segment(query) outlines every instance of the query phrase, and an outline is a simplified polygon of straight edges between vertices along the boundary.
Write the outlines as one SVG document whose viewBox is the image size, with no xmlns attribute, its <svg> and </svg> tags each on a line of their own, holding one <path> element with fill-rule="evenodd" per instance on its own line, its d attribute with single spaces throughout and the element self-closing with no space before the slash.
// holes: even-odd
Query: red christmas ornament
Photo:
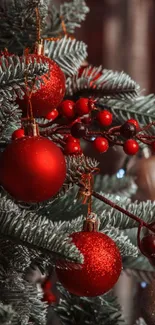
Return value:
<svg viewBox="0 0 155 325">
<path fill-rule="evenodd" d="M 57 109 L 53 109 L 52 111 L 47 114 L 45 118 L 51 121 L 55 120 L 58 116 L 59 114 L 58 110 Z"/>
<path fill-rule="evenodd" d="M 148 235 L 143 237 L 140 244 L 140 248 L 143 254 L 147 256 L 149 258 L 155 257 L 155 235 L 151 234 Z"/>
<path fill-rule="evenodd" d="M 72 118 L 70 119 L 74 118 L 75 114 L 75 108 L 74 110 L 75 104 L 73 101 L 69 100 L 66 100 L 64 101 L 60 104 L 59 109 L 62 115 L 68 118 Z"/>
<path fill-rule="evenodd" d="M 44 293 L 43 297 L 43 301 L 49 303 L 47 304 L 51 304 L 57 302 L 57 298 L 55 294 L 52 291 L 52 284 L 51 280 L 47 279 L 46 279 L 44 283 L 42 284 L 42 288 Z"/>
<path fill-rule="evenodd" d="M 87 98 L 81 98 L 76 102 L 75 107 L 76 113 L 80 116 L 82 116 L 88 114 L 91 110 L 90 100 Z"/>
<path fill-rule="evenodd" d="M 40 62 L 40 58 L 43 62 L 48 62 L 50 68 L 49 73 L 42 77 L 43 82 L 41 86 L 37 91 L 32 93 L 31 99 L 33 114 L 34 117 L 44 117 L 54 109 L 58 107 L 58 106 L 61 102 L 64 96 L 65 92 L 65 78 L 64 74 L 60 68 L 55 62 L 48 58 L 43 56 L 40 56 L 36 54 L 30 54 L 27 59 L 29 60 L 30 59 L 35 62 L 35 61 Z M 26 94 L 23 100 L 18 99 L 17 102 L 19 105 L 19 107 L 26 115 L 27 111 L 28 103 L 28 98 Z"/>
<path fill-rule="evenodd" d="M 58 193 L 64 182 L 66 175 L 66 165 L 64 156 L 60 149 L 53 142 L 46 138 L 40 137 L 30 137 L 26 136 L 10 143 L 0 157 L 0 183 L 9 194 L 17 200 L 27 202 L 41 202 L 49 199 Z"/>
<path fill-rule="evenodd" d="M 66 155 L 80 154 L 82 153 L 82 149 L 81 148 L 80 143 L 72 141 L 68 141 L 65 146 L 64 151 Z"/>
<path fill-rule="evenodd" d="M 134 155 L 138 152 L 139 148 L 139 146 L 136 140 L 130 139 L 126 141 L 125 142 L 123 148 L 125 153 L 128 155 Z"/>
<path fill-rule="evenodd" d="M 24 129 L 18 129 L 14 131 L 12 135 L 12 140 L 16 140 L 17 139 L 25 136 L 25 134 Z"/>
<path fill-rule="evenodd" d="M 127 122 L 135 125 L 137 132 L 140 128 L 138 121 L 134 119 L 130 119 L 128 120 L 127 121 Z"/>
<path fill-rule="evenodd" d="M 78 296 L 88 296 L 92 297 L 102 295 L 110 290 L 114 286 L 118 279 L 120 275 L 122 267 L 121 256 L 119 250 L 116 245 L 114 241 L 106 235 L 102 233 L 98 232 L 86 232 L 78 232 L 71 235 L 72 241 L 84 256 L 84 264 L 78 268 L 74 264 L 68 262 L 64 262 L 64 268 L 62 268 L 62 262 L 60 269 L 58 266 L 56 269 L 57 275 L 59 280 L 64 287 L 71 293 Z"/>
<path fill-rule="evenodd" d="M 111 125 L 112 123 L 113 116 L 112 115 L 108 110 L 104 110 L 99 112 L 98 113 L 96 117 L 98 121 L 101 126 L 105 126 L 106 127 Z"/>
<path fill-rule="evenodd" d="M 105 153 L 109 148 L 109 144 L 106 138 L 101 137 L 97 137 L 93 142 L 94 147 L 97 151 L 101 153 Z"/>
</svg>

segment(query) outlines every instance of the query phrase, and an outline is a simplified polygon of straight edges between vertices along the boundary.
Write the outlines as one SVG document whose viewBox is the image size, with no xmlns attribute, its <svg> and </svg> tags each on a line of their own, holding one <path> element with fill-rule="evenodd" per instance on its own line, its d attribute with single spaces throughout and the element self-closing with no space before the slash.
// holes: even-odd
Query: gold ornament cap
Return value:
<svg viewBox="0 0 155 325">
<path fill-rule="evenodd" d="M 100 222 L 95 213 L 90 213 L 92 214 L 89 214 L 84 222 L 83 227 L 83 231 L 86 232 L 94 232 L 99 231 Z"/>
<path fill-rule="evenodd" d="M 23 126 L 23 128 L 25 132 L 25 136 L 33 136 L 35 137 L 40 135 L 39 133 L 39 129 L 38 125 L 35 120 L 34 118 L 27 118 L 22 120 Z"/>
</svg>

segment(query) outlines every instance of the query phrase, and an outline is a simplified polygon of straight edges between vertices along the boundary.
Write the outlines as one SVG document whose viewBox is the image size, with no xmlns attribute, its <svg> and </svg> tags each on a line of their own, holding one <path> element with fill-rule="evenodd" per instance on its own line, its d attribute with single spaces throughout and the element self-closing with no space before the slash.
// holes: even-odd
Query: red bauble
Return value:
<svg viewBox="0 0 155 325">
<path fill-rule="evenodd" d="M 127 121 L 127 122 L 135 125 L 137 132 L 140 128 L 138 121 L 134 119 L 130 119 L 128 120 Z"/>
<path fill-rule="evenodd" d="M 70 155 L 81 154 L 82 152 L 82 150 L 80 146 L 80 143 L 73 141 L 68 141 L 65 146 L 64 151 L 66 155 Z"/>
<path fill-rule="evenodd" d="M 18 129 L 14 131 L 12 135 L 12 140 L 15 140 L 25 136 L 25 134 L 24 129 Z"/>
<path fill-rule="evenodd" d="M 105 153 L 109 148 L 109 144 L 106 138 L 101 137 L 97 137 L 93 142 L 94 147 L 97 151 L 101 153 Z"/>
<path fill-rule="evenodd" d="M 83 255 L 84 257 L 84 264 L 78 268 L 78 267 L 71 263 L 67 262 L 64 263 L 64 268 L 62 268 L 62 262 L 60 268 L 56 268 L 57 275 L 59 280 L 65 288 L 71 293 L 78 296 L 89 296 L 91 297 L 101 295 L 107 292 L 114 286 L 118 279 L 121 272 L 122 267 L 121 256 L 119 250 L 116 245 L 114 241 L 106 235 L 102 233 L 98 232 L 78 232 L 71 235 L 73 242 Z"/>
<path fill-rule="evenodd" d="M 73 101 L 69 100 L 66 100 L 62 102 L 59 107 L 59 110 L 62 115 L 68 118 L 74 118 L 75 114 L 75 108 L 74 110 L 75 104 Z"/>
<path fill-rule="evenodd" d="M 49 71 L 49 75 L 47 74 L 41 78 L 43 82 L 41 85 L 40 89 L 37 90 L 32 94 L 31 99 L 33 114 L 34 117 L 44 117 L 54 109 L 58 107 L 58 106 L 61 102 L 64 96 L 65 92 L 65 78 L 64 74 L 60 68 L 55 62 L 48 58 L 43 56 L 40 56 L 35 54 L 29 54 L 28 58 L 35 62 L 35 61 L 40 62 L 40 58 L 43 62 L 47 62 L 49 65 L 50 70 Z M 25 94 L 25 96 L 23 100 L 18 99 L 17 102 L 19 104 L 19 108 L 25 113 L 27 113 L 28 102 L 28 98 Z"/>
<path fill-rule="evenodd" d="M 145 236 L 142 238 L 140 246 L 141 252 L 149 258 L 155 257 L 155 235 L 151 234 L 148 234 L 150 235 Z"/>
<path fill-rule="evenodd" d="M 44 280 L 46 281 L 42 284 L 42 288 L 44 293 L 43 297 L 43 301 L 49 303 L 47 304 L 51 304 L 57 302 L 57 298 L 55 294 L 52 292 L 52 288 L 53 284 L 52 284 L 51 280 Z"/>
<path fill-rule="evenodd" d="M 75 107 L 76 113 L 80 116 L 82 116 L 88 114 L 91 110 L 91 106 L 89 102 L 90 100 L 87 98 L 81 98 L 76 102 Z M 91 103 L 92 105 L 92 100 Z"/>
<path fill-rule="evenodd" d="M 108 110 L 104 110 L 100 112 L 98 112 L 97 117 L 96 115 L 98 121 L 101 126 L 105 126 L 106 127 L 111 125 L 112 123 L 113 116 L 112 115 Z"/>
<path fill-rule="evenodd" d="M 0 183 L 9 194 L 17 200 L 27 202 L 41 202 L 49 199 L 58 193 L 64 182 L 66 175 L 66 165 L 64 156 L 60 149 L 53 142 L 46 138 L 40 137 L 29 137 L 27 136 L 14 141 L 8 145 L 3 153 L 2 153 L 0 161 Z"/>
<path fill-rule="evenodd" d="M 53 109 L 52 111 L 47 114 L 45 118 L 51 121 L 55 120 L 58 116 L 59 114 L 58 110 L 57 109 Z"/>
<path fill-rule="evenodd" d="M 125 141 L 123 148 L 125 153 L 128 155 L 134 155 L 138 152 L 139 148 L 139 145 L 137 141 L 133 139 L 128 139 L 130 140 Z"/>
</svg>

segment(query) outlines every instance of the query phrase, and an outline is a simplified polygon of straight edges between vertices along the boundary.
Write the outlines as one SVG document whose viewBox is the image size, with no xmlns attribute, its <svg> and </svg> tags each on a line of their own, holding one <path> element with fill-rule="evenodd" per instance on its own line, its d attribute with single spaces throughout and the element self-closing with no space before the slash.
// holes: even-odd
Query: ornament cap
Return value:
<svg viewBox="0 0 155 325">
<path fill-rule="evenodd" d="M 37 136 L 41 135 L 39 133 L 39 129 L 38 125 L 35 120 L 34 118 L 30 118 L 30 119 L 27 118 L 22 120 L 23 124 L 23 128 L 25 132 L 25 135 L 28 136 Z"/>
<path fill-rule="evenodd" d="M 40 39 L 40 40 L 36 42 L 35 47 L 35 54 L 42 55 L 44 55 L 44 39 Z"/>
<path fill-rule="evenodd" d="M 88 215 L 86 220 L 84 222 L 83 227 L 83 231 L 86 232 L 95 232 L 99 230 L 100 223 L 98 217 L 97 219 L 97 215 L 94 213 L 92 213 Z"/>
</svg>

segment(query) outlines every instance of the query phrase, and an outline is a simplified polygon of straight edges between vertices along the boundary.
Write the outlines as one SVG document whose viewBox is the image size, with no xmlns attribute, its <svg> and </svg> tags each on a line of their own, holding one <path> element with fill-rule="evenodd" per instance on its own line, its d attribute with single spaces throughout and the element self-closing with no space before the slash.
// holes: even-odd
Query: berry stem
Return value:
<svg viewBox="0 0 155 325">
<path fill-rule="evenodd" d="M 145 227 L 150 230 L 154 233 L 155 233 L 155 230 L 152 225 L 149 224 L 142 220 L 137 216 L 126 210 L 115 203 L 108 199 L 102 195 L 94 191 L 92 192 L 92 196 L 98 199 L 108 205 L 117 210 L 126 215 L 132 219 L 134 220 L 142 226 L 140 227 Z"/>
</svg>

